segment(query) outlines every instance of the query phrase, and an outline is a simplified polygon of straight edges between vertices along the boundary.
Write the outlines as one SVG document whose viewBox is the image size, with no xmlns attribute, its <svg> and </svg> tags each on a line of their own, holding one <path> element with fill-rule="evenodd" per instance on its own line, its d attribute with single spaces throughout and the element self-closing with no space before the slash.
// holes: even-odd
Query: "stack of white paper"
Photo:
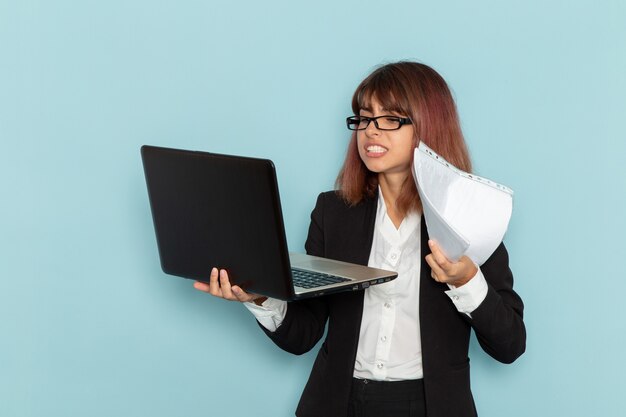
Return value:
<svg viewBox="0 0 626 417">
<path fill-rule="evenodd" d="M 482 265 L 491 255 L 502 241 L 511 216 L 513 191 L 507 187 L 486 179 L 460 170 L 445 160 L 422 142 L 415 151 L 413 169 L 420 197 L 422 201 L 425 218 L 430 238 L 436 241 L 450 260 L 455 261 L 465 254 L 478 265 Z"/>
</svg>

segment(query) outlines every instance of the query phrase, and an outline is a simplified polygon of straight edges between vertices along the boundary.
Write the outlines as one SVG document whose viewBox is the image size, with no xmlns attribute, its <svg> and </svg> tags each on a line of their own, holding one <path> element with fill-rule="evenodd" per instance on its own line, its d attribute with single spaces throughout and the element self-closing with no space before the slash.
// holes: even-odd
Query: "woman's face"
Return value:
<svg viewBox="0 0 626 417">
<path fill-rule="evenodd" d="M 369 170 L 381 174 L 395 174 L 410 175 L 411 160 L 414 149 L 413 138 L 415 129 L 409 124 L 403 125 L 397 130 L 381 130 L 376 127 L 374 122 L 370 122 L 366 129 L 357 131 L 357 144 L 360 157 Z M 370 108 L 361 110 L 359 115 L 370 117 L 386 115 L 401 117 L 408 117 L 408 115 L 396 113 L 383 108 L 375 97 L 371 97 Z"/>
</svg>

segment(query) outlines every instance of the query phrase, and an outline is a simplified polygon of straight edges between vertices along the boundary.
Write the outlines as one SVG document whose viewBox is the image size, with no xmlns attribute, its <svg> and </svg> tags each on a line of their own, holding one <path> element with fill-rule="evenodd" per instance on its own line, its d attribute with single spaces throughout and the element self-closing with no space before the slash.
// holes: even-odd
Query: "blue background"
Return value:
<svg viewBox="0 0 626 417">
<path fill-rule="evenodd" d="M 0 416 L 292 416 L 312 363 L 313 353 L 298 358 L 278 350 L 262 333 L 243 306 L 215 299 L 194 290 L 189 281 L 164 275 L 160 270 L 139 152 L 142 143 L 272 158 L 277 167 L 290 249 L 302 250 L 310 212 L 318 192 L 332 188 L 349 135 L 344 126 L 353 89 L 378 64 L 401 59 L 416 59 L 435 67 L 453 88 L 477 173 L 515 189 L 515 211 L 506 238 L 518 291 L 526 302 L 527 353 L 511 366 L 500 365 L 472 345 L 473 387 L 480 416 L 618 416 L 623 414 L 626 277 L 624 271 L 626 223 L 622 214 L 626 203 L 625 140 L 626 92 L 626 3 L 619 1 L 393 1 L 243 2 L 211 1 L 0 1 Z"/>
</svg>

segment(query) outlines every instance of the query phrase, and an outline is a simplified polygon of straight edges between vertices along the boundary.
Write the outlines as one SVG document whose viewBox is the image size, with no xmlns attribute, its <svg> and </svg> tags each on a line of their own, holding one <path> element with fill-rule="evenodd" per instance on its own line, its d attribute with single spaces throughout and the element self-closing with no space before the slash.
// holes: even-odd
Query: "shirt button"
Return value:
<svg viewBox="0 0 626 417">
<path fill-rule="evenodd" d="M 453 298 L 454 301 L 458 301 L 460 297 L 458 295 L 454 295 Z"/>
<path fill-rule="evenodd" d="M 392 305 L 388 302 L 387 301 L 384 305 L 384 307 L 388 308 L 388 310 L 391 306 Z"/>
<path fill-rule="evenodd" d="M 386 336 L 382 336 L 380 340 L 383 342 L 384 342 L 388 339 L 387 338 Z"/>
<path fill-rule="evenodd" d="M 382 363 L 378 363 L 377 366 L 378 369 L 382 369 L 383 368 L 383 364 Z"/>
<path fill-rule="evenodd" d="M 393 260 L 397 259 L 397 255 L 396 254 L 392 254 L 391 257 L 392 261 Z"/>
</svg>

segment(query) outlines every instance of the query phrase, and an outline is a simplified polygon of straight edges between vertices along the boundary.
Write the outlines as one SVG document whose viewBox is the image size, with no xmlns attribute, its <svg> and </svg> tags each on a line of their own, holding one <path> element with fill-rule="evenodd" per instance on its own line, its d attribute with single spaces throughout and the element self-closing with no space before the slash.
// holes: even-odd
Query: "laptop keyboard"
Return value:
<svg viewBox="0 0 626 417">
<path fill-rule="evenodd" d="M 308 271 L 292 268 L 293 285 L 299 287 L 308 289 L 347 281 L 351 281 L 349 279 L 322 273 Z"/>
</svg>

